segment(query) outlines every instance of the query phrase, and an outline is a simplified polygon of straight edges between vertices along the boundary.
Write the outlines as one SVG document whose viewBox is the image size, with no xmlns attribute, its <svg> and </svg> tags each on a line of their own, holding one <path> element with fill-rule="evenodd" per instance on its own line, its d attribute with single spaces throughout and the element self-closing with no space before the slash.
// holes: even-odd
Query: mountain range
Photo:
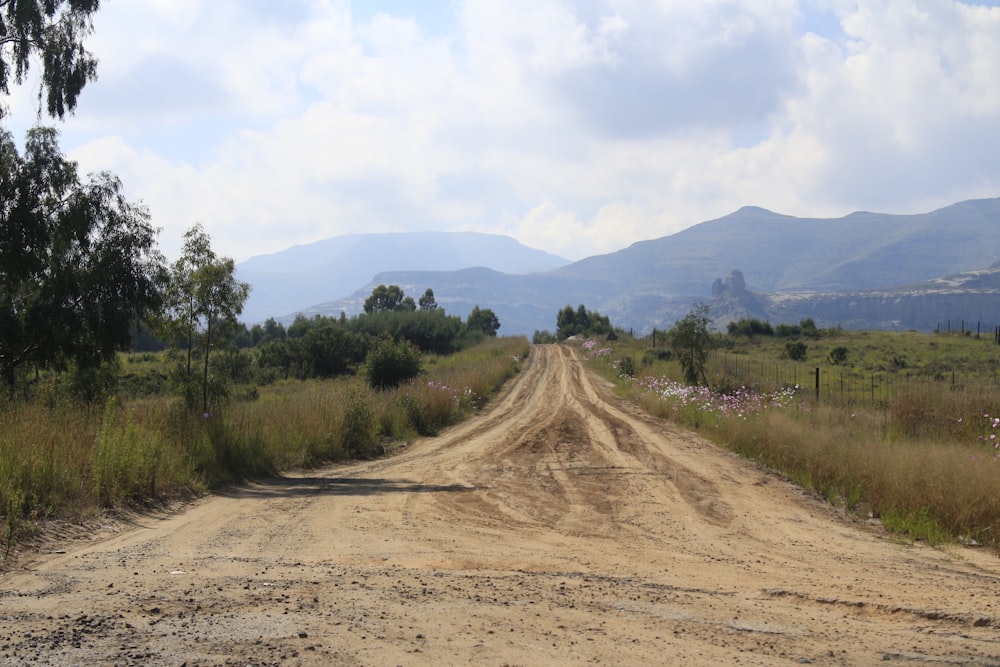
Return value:
<svg viewBox="0 0 1000 667">
<path fill-rule="evenodd" d="M 254 257 L 236 266 L 236 277 L 251 284 L 252 290 L 242 313 L 244 321 L 253 324 L 271 317 L 289 321 L 296 313 L 350 294 L 381 272 L 392 270 L 418 271 L 423 270 L 447 271 L 476 266 L 488 266 L 508 274 L 543 272 L 568 264 L 569 260 L 525 246 L 510 237 L 470 232 L 428 232 L 345 235 L 294 247 L 272 254 Z"/>
<path fill-rule="evenodd" d="M 619 251 L 571 262 L 517 245 L 512 239 L 483 235 L 480 261 L 463 264 L 456 253 L 419 264 L 399 257 L 415 235 L 399 234 L 390 240 L 369 234 L 360 244 L 357 237 L 340 237 L 239 264 L 237 273 L 264 294 L 259 312 L 287 322 L 296 314 L 355 315 L 376 284 L 396 284 L 415 299 L 429 286 L 447 312 L 464 316 L 476 305 L 493 309 L 501 321 L 501 334 L 530 334 L 533 330 L 554 329 L 558 309 L 582 304 L 609 316 L 615 325 L 641 333 L 669 326 L 699 302 L 709 303 L 718 325 L 745 315 L 782 323 L 813 316 L 819 326 L 931 330 L 941 318 L 1000 321 L 1000 198 L 964 201 L 929 213 L 904 215 L 858 212 L 839 218 L 799 218 L 748 206 L 721 218 L 706 221 L 669 236 L 637 243 Z M 514 271 L 487 247 L 496 242 L 550 266 L 533 265 L 526 260 Z M 331 273 L 353 271 L 347 280 L 304 288 L 319 273 L 309 263 Z M 284 289 L 298 284 L 294 305 Z M 270 278 L 283 275 L 281 289 Z M 336 259 L 325 248 L 340 248 Z M 307 263 L 294 254 L 316 258 Z M 350 247 L 340 239 L 355 239 Z"/>
</svg>

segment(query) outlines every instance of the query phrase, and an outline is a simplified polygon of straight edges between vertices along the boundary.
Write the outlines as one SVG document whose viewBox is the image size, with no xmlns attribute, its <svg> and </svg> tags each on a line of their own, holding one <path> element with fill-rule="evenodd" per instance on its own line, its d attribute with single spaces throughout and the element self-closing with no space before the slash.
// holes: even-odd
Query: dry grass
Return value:
<svg viewBox="0 0 1000 667">
<path fill-rule="evenodd" d="M 232 403 L 207 416 L 185 410 L 177 400 L 161 398 L 119 404 L 113 401 L 101 409 L 77 404 L 46 405 L 13 403 L 0 407 L 0 560 L 9 552 L 20 529 L 37 518 L 88 514 L 99 507 L 150 503 L 172 494 L 189 493 L 244 478 L 350 458 L 377 456 L 396 441 L 434 432 L 473 413 L 517 370 L 529 347 L 526 339 L 492 339 L 450 357 L 431 360 L 426 373 L 416 380 L 392 391 L 374 392 L 358 377 L 331 381 L 286 382 L 261 389 L 257 401 Z"/>
<path fill-rule="evenodd" d="M 1000 389 L 989 374 L 954 384 L 931 373 L 910 377 L 885 399 L 874 404 L 828 397 L 817 405 L 809 388 L 798 390 L 796 400 L 781 407 L 763 406 L 746 416 L 641 389 L 640 382 L 618 377 L 607 360 L 629 354 L 641 358 L 641 349 L 634 343 L 623 343 L 609 356 L 591 361 L 596 370 L 617 381 L 620 393 L 641 404 L 650 413 L 688 425 L 723 445 L 746 456 L 862 516 L 880 517 L 885 526 L 902 535 L 935 543 L 952 540 L 989 545 L 1000 551 L 1000 458 L 988 438 L 992 427 L 984 415 L 1000 416 Z M 949 366 L 948 343 L 955 342 L 957 359 L 969 361 L 971 345 L 979 344 L 977 360 L 997 348 L 987 341 L 969 341 L 967 337 L 919 337 L 913 333 L 901 335 L 914 359 L 932 349 L 937 356 L 924 361 L 938 370 Z M 680 371 L 664 361 L 643 368 L 646 373 L 677 377 Z M 970 378 L 973 369 L 965 366 L 961 373 Z M 857 339 L 867 344 L 870 338 L 857 335 Z M 885 333 L 874 338 L 885 343 Z"/>
</svg>

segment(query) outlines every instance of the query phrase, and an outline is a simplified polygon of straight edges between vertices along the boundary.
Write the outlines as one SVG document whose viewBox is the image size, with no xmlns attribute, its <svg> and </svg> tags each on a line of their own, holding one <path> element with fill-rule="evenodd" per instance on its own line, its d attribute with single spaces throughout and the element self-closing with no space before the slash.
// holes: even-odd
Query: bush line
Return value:
<svg viewBox="0 0 1000 667">
<path fill-rule="evenodd" d="M 101 409 L 83 404 L 8 403 L 0 406 L 0 558 L 9 557 L 17 537 L 26 535 L 40 518 L 78 518 L 107 507 L 140 506 L 217 487 L 256 476 L 332 462 L 375 457 L 418 435 L 432 435 L 472 414 L 517 372 L 530 347 L 524 338 L 487 338 L 480 344 L 447 357 L 428 357 L 423 375 L 392 390 L 373 391 L 360 376 L 323 381 L 287 381 L 260 389 L 258 400 L 229 402 L 210 415 L 189 411 L 178 398 L 108 401 Z"/>
</svg>

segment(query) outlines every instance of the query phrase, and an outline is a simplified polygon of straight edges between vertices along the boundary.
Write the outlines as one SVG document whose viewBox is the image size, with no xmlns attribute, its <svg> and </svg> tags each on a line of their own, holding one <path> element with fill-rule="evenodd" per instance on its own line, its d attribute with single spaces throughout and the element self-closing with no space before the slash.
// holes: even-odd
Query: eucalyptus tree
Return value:
<svg viewBox="0 0 1000 667">
<path fill-rule="evenodd" d="M 157 326 L 163 335 L 184 347 L 185 358 L 179 378 L 181 387 L 189 405 L 195 406 L 199 388 L 203 412 L 209 411 L 210 395 L 222 390 L 218 387 L 210 391 L 210 357 L 213 345 L 217 344 L 219 327 L 236 324 L 250 291 L 250 284 L 235 279 L 235 264 L 231 258 L 220 257 L 212 250 L 210 237 L 199 222 L 185 233 L 181 256 L 171 265 L 164 306 Z M 200 379 L 195 374 L 194 361 L 197 353 L 201 354 L 201 368 Z"/>
<path fill-rule="evenodd" d="M 83 47 L 84 40 L 92 31 L 92 14 L 98 9 L 100 0 L 0 0 L 0 94 L 9 95 L 11 81 L 18 85 L 25 81 L 34 61 L 41 66 L 38 96 L 40 105 L 44 97 L 45 111 L 53 118 L 61 118 L 75 110 L 80 93 L 87 83 L 96 79 L 97 59 Z M 0 104 L 0 119 L 6 114 L 4 108 Z"/>
<path fill-rule="evenodd" d="M 20 156 L 10 133 L 0 128 L 0 374 L 8 389 L 13 390 L 24 368 L 63 368 L 72 363 L 79 368 L 93 368 L 113 358 L 118 350 L 127 349 L 133 324 L 158 308 L 164 272 L 163 258 L 154 246 L 156 233 L 145 207 L 126 201 L 119 179 L 104 172 L 80 180 L 76 163 L 66 160 L 59 150 L 57 130 L 37 127 L 28 132 L 24 154 Z"/>
<path fill-rule="evenodd" d="M 709 315 L 709 305 L 701 304 L 675 323 L 668 333 L 671 349 L 681 365 L 686 382 L 692 385 L 707 384 L 705 372 L 705 367 L 712 344 L 711 335 L 709 329 L 711 322 Z"/>
<path fill-rule="evenodd" d="M 433 311 L 438 309 L 438 305 L 435 298 L 433 290 L 431 288 L 427 288 L 424 294 L 420 298 L 418 303 L 420 311 Z"/>
<path fill-rule="evenodd" d="M 481 332 L 487 336 L 494 337 L 501 325 L 497 316 L 491 309 L 481 309 L 476 304 L 467 319 L 466 324 L 469 331 Z"/>
<path fill-rule="evenodd" d="M 413 309 L 403 305 L 406 298 L 402 289 L 397 285 L 385 285 L 381 284 L 374 288 L 372 293 L 365 301 L 363 306 L 365 313 L 371 314 L 388 311 L 411 310 L 415 310 L 415 303 Z M 413 303 L 412 297 L 409 303 Z"/>
</svg>

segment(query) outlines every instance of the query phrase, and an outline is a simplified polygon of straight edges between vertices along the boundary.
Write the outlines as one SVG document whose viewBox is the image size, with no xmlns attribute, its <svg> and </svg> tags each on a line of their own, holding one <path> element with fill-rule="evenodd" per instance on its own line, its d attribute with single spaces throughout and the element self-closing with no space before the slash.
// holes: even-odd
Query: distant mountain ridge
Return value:
<svg viewBox="0 0 1000 667">
<path fill-rule="evenodd" d="M 640 333 L 669 326 L 698 302 L 713 300 L 713 284 L 738 269 L 745 281 L 745 289 L 758 297 L 761 315 L 778 322 L 808 311 L 809 298 L 841 303 L 839 296 L 869 291 L 881 291 L 885 300 L 890 293 L 942 278 L 1000 267 L 1000 198 L 964 201 L 929 213 L 901 215 L 860 212 L 833 219 L 795 217 L 747 206 L 729 215 L 698 224 L 673 235 L 636 243 L 622 250 L 535 273 L 513 276 L 500 270 L 418 271 L 386 271 L 362 284 L 347 298 L 312 305 L 308 313 L 354 315 L 375 284 L 398 284 L 415 297 L 429 286 L 449 312 L 465 316 L 474 305 L 492 308 L 501 321 L 501 334 L 529 334 L 536 329 L 555 329 L 555 315 L 562 306 L 583 304 L 611 317 L 614 324 Z M 873 311 L 874 293 L 865 293 L 866 313 L 851 311 L 849 297 L 819 324 L 879 328 L 898 326 L 921 329 L 934 328 L 919 313 L 934 310 L 932 291 L 918 287 L 902 296 L 913 305 L 907 317 L 882 317 Z M 965 281 L 946 295 L 952 308 L 990 312 L 993 295 L 989 290 L 977 292 Z M 948 317 L 965 317 L 957 311 Z"/>
<path fill-rule="evenodd" d="M 251 324 L 272 317 L 281 317 L 315 305 L 348 296 L 360 286 L 368 283 L 376 273 L 391 270 L 456 270 L 477 266 L 485 266 L 513 275 L 545 271 L 568 264 L 569 260 L 525 246 L 510 237 L 472 232 L 427 232 L 344 235 L 304 245 L 295 246 L 274 254 L 253 257 L 237 265 L 236 274 L 239 279 L 250 283 L 253 288 L 241 318 Z"/>
<path fill-rule="evenodd" d="M 896 215 L 858 212 L 836 219 L 790 217 L 755 207 L 745 207 L 724 217 L 695 225 L 670 236 L 639 242 L 619 252 L 588 258 L 557 270 L 560 275 L 598 277 L 617 287 L 630 284 L 634 290 L 651 288 L 666 293 L 705 294 L 715 277 L 726 276 L 733 268 L 743 271 L 750 289 L 762 291 L 864 289 L 914 283 L 944 275 L 985 268 L 1000 260 L 1000 198 L 965 201 L 930 213 L 911 215 Z"/>
</svg>

